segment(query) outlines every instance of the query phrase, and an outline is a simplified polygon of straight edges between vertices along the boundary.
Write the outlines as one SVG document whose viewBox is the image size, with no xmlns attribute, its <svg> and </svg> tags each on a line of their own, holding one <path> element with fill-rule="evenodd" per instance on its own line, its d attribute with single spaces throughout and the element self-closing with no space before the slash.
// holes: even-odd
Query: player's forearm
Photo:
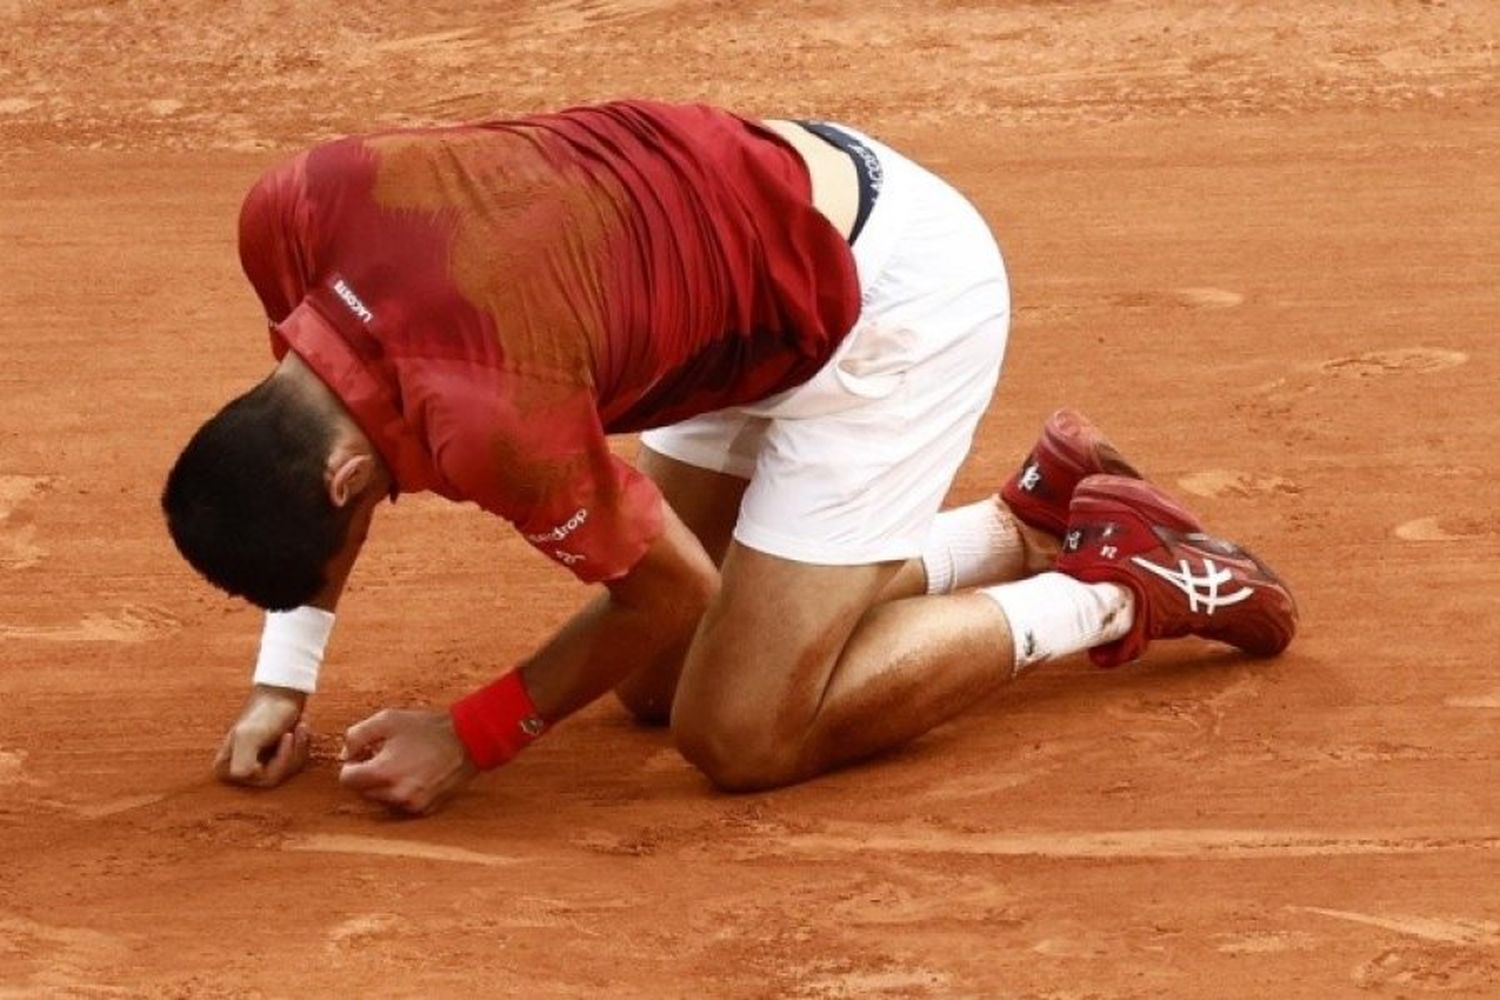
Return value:
<svg viewBox="0 0 1500 1000">
<path fill-rule="evenodd" d="M 670 603 L 633 604 L 616 592 L 595 601 L 577 614 L 552 640 L 519 668 L 459 700 L 450 709 L 455 732 L 473 765 L 485 770 L 505 764 L 551 726 L 615 686 L 630 673 L 668 657 L 681 657 L 689 642 L 706 603 L 685 595 Z M 708 589 L 688 587 L 687 591 L 695 594 Z"/>
<path fill-rule="evenodd" d="M 662 505 L 662 531 L 630 573 L 608 583 L 608 594 L 583 609 L 544 648 L 522 666 L 522 680 L 542 719 L 553 723 L 601 696 L 637 670 L 682 656 L 720 582 L 717 568 L 696 537 L 667 505 Z"/>
<path fill-rule="evenodd" d="M 619 684 L 629 674 L 672 657 L 681 657 L 719 585 L 718 570 L 690 530 L 665 506 L 661 533 L 629 573 L 608 583 L 609 592 L 582 610 L 519 669 L 456 702 L 451 711 L 456 730 L 472 761 L 482 769 L 497 766 L 514 756 L 547 728 Z"/>
<path fill-rule="evenodd" d="M 703 611 L 701 605 L 690 599 L 656 606 L 638 607 L 625 604 L 607 593 L 584 608 L 521 668 L 525 686 L 542 717 L 553 724 L 606 693 L 637 670 L 683 656 Z"/>
<path fill-rule="evenodd" d="M 367 537 L 374 508 L 367 508 L 356 512 L 352 519 L 344 544 L 325 567 L 325 580 L 323 586 L 308 604 L 311 606 L 331 613 L 335 611 Z"/>
<path fill-rule="evenodd" d="M 253 677 L 254 685 L 301 692 L 304 696 L 315 692 L 324 654 L 334 625 L 334 613 L 367 534 L 369 517 L 367 512 L 356 519 L 342 549 L 330 562 L 325 571 L 325 584 L 307 605 L 287 612 L 272 612 L 267 614 Z"/>
</svg>

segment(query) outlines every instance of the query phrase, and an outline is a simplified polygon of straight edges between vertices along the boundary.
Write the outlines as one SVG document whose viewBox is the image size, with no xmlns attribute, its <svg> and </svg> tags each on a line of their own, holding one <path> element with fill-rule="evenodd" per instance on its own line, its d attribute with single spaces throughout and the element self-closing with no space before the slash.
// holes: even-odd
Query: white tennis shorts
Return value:
<svg viewBox="0 0 1500 1000">
<path fill-rule="evenodd" d="M 853 565 L 906 559 L 920 554 L 933 520 L 971 444 L 976 425 L 994 393 L 1007 341 L 1010 311 L 1008 283 L 1000 250 L 979 212 L 945 181 L 872 139 L 846 128 L 878 155 L 884 183 L 853 249 L 862 295 L 859 319 L 830 361 L 807 383 L 753 404 L 716 411 L 641 434 L 642 443 L 658 453 L 687 464 L 750 480 L 733 534 L 738 543 L 762 552 L 802 563 Z"/>
</svg>

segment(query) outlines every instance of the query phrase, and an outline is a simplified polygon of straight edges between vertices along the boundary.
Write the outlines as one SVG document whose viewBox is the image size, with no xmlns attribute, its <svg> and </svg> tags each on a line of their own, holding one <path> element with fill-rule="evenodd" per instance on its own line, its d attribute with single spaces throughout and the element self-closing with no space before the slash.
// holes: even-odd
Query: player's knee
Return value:
<svg viewBox="0 0 1500 1000">
<path fill-rule="evenodd" d="M 720 714 L 715 717 L 693 712 L 673 712 L 672 730 L 675 743 L 682 755 L 723 791 L 748 792 L 780 786 L 797 780 L 795 742 L 779 738 L 771 725 L 745 718 L 733 719 Z"/>
</svg>

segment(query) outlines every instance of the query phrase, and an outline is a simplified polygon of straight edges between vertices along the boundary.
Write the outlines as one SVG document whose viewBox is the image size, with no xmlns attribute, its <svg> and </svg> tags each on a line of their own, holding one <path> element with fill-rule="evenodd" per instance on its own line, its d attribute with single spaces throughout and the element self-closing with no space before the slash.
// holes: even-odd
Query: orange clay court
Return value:
<svg viewBox="0 0 1500 1000">
<path fill-rule="evenodd" d="M 1499 329 L 1500 8 L 1487 0 L 1249 3 L 663 3 L 658 0 L 476 4 L 0 3 L 0 997 L 1088 998 L 1500 996 L 1500 670 L 1495 661 L 1500 570 Z M 248 184 L 281 155 L 326 137 L 387 126 L 465 120 L 631 95 L 714 102 L 751 115 L 817 116 L 851 123 L 893 143 L 969 193 L 1005 247 L 1016 308 L 1005 375 L 952 499 L 979 499 L 1014 468 L 1047 412 L 1064 403 L 1087 411 L 1147 472 L 1283 572 L 1303 605 L 1300 636 L 1281 659 L 1256 662 L 1196 641 L 1159 645 L 1137 665 L 1099 672 L 1080 656 L 1048 667 L 895 755 L 779 792 L 726 796 L 606 698 L 430 819 L 399 822 L 336 785 L 338 734 L 382 705 L 440 706 L 527 654 L 586 594 L 496 519 L 433 498 L 409 497 L 384 518 L 354 579 L 312 715 L 316 758 L 307 772 L 269 794 L 218 785 L 208 765 L 248 686 L 261 615 L 200 583 L 172 549 L 156 506 L 163 475 L 191 428 L 268 368 L 262 316 L 235 258 L 235 215 Z"/>
</svg>

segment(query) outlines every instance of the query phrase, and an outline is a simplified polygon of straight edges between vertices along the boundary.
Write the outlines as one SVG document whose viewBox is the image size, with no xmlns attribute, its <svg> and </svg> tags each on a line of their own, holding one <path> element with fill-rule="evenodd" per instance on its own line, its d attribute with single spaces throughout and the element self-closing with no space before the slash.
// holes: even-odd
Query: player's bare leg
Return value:
<svg viewBox="0 0 1500 1000">
<path fill-rule="evenodd" d="M 794 563 L 732 543 L 723 565 L 720 594 L 712 603 L 688 652 L 671 718 L 680 751 L 720 786 L 731 789 L 761 788 L 794 782 L 907 741 L 962 711 L 1019 675 L 1010 622 L 997 601 L 982 593 L 915 597 L 881 602 L 881 596 L 903 570 L 900 563 L 840 567 Z M 1128 625 L 1129 597 L 1121 587 L 1087 592 L 1100 602 L 1095 639 L 1119 612 Z"/>
<path fill-rule="evenodd" d="M 643 446 L 636 462 L 637 467 L 654 481 L 668 504 L 696 537 L 716 566 L 722 563 L 748 482 L 741 478 L 701 468 L 669 458 Z M 631 675 L 614 689 L 616 696 L 640 722 L 650 725 L 667 725 L 682 663 L 681 657 L 660 661 Z"/>
<path fill-rule="evenodd" d="M 729 789 L 755 789 L 797 781 L 912 739 L 962 710 L 1042 661 L 1087 649 L 1096 662 L 1108 666 L 1136 657 L 1152 639 L 1198 634 L 1264 657 L 1281 652 L 1296 631 L 1296 605 L 1285 585 L 1264 563 L 1233 543 L 1204 534 L 1201 523 L 1159 488 L 1142 481 L 1085 419 L 1070 410 L 1050 416 L 1039 445 L 1002 489 L 1003 503 L 973 505 L 940 515 L 921 562 L 945 575 L 945 585 L 964 586 L 977 571 L 1049 569 L 1054 555 L 1053 526 L 1068 533 L 1068 546 L 1057 564 L 1064 572 L 1045 572 L 971 593 L 890 598 L 920 584 L 910 562 L 843 567 L 797 563 L 732 543 L 720 568 L 720 583 L 687 654 L 671 719 L 681 751 L 718 784 Z M 1176 580 L 1196 563 L 1201 576 L 1227 587 L 1221 609 Z M 975 525 L 993 544 L 970 551 L 967 543 Z M 1131 474 L 1097 474 L 1108 463 Z"/>
<path fill-rule="evenodd" d="M 1011 581 L 1049 570 L 1057 557 L 1058 543 L 1054 536 L 1021 523 L 998 497 L 993 497 L 940 513 L 936 521 L 928 555 L 901 563 L 871 603 L 877 604 L 927 594 L 932 584 L 927 562 L 942 563 L 947 590 Z M 636 465 L 654 480 L 667 502 L 694 534 L 717 565 L 723 562 L 748 480 L 682 463 L 643 446 Z M 644 724 L 665 725 L 668 721 L 681 667 L 680 661 L 659 664 L 634 674 L 616 688 L 616 696 Z"/>
</svg>

